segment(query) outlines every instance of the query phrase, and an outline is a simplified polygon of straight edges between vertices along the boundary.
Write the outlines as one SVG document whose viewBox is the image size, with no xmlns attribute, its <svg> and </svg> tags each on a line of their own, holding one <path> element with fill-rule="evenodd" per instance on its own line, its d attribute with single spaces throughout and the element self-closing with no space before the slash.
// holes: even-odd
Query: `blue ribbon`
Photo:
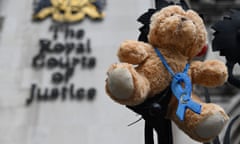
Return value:
<svg viewBox="0 0 240 144">
<path fill-rule="evenodd" d="M 186 109 L 188 108 L 194 112 L 198 114 L 202 113 L 201 112 L 201 105 L 198 103 L 194 102 L 191 98 L 192 86 L 191 81 L 187 73 L 188 70 L 190 66 L 187 62 L 185 69 L 184 68 L 183 72 L 177 73 L 175 74 L 168 64 L 167 63 L 167 62 L 163 56 L 157 48 L 155 48 L 155 51 L 157 55 L 160 59 L 167 70 L 168 70 L 172 77 L 171 88 L 172 91 L 178 101 L 178 107 L 176 113 L 176 114 L 181 121 L 185 120 L 184 119 Z"/>
</svg>

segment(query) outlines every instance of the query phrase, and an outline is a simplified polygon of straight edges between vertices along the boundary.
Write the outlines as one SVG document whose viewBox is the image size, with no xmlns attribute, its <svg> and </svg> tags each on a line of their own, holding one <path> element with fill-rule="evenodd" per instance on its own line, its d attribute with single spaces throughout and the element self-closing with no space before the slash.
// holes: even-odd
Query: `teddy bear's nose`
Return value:
<svg viewBox="0 0 240 144">
<path fill-rule="evenodd" d="M 181 21 L 186 21 L 187 20 L 184 16 L 183 18 L 182 16 Z"/>
</svg>

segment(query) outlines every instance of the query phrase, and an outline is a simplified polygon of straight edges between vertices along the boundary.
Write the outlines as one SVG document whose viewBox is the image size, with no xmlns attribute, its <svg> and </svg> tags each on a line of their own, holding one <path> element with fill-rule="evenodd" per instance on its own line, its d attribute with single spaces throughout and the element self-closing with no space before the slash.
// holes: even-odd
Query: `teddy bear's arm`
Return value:
<svg viewBox="0 0 240 144">
<path fill-rule="evenodd" d="M 150 91 L 150 84 L 146 77 L 138 73 L 132 64 L 124 63 L 118 63 L 116 64 L 112 64 L 109 69 L 107 73 L 108 78 L 106 80 L 106 91 L 109 96 L 115 101 L 121 104 L 130 106 L 137 105 L 143 102 L 147 97 Z"/>
<path fill-rule="evenodd" d="M 126 41 L 125 41 L 121 44 L 119 49 L 118 51 L 118 55 L 119 59 L 121 62 L 125 62 L 131 64 L 139 64 L 143 62 L 148 56 L 148 49 L 152 49 L 152 46 L 143 42 L 136 41 L 132 40 L 128 40 Z"/>
<path fill-rule="evenodd" d="M 189 73 L 190 73 L 192 80 L 193 83 L 208 87 L 215 87 L 223 85 L 226 81 L 228 76 L 227 69 L 225 65 L 225 64 L 220 61 L 216 60 L 208 60 L 203 62 L 199 61 L 192 62 L 191 65 Z"/>
</svg>

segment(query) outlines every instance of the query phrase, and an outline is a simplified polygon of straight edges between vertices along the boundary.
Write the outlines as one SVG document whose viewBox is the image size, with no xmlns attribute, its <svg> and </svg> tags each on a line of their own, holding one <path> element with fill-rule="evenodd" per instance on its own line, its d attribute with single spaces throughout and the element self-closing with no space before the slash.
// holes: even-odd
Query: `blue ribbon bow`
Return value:
<svg viewBox="0 0 240 144">
<path fill-rule="evenodd" d="M 186 109 L 188 108 L 194 112 L 198 114 L 202 113 L 201 112 L 201 105 L 198 103 L 194 102 L 191 98 L 192 86 L 191 81 L 187 73 L 187 72 L 189 68 L 190 67 L 188 63 L 187 63 L 185 68 L 183 72 L 177 73 L 175 74 L 167 63 L 165 59 L 158 49 L 156 48 L 155 47 L 155 51 L 165 67 L 168 70 L 172 77 L 173 78 L 171 84 L 171 89 L 178 101 L 178 107 L 176 113 L 176 114 L 181 121 L 185 120 L 184 119 Z"/>
</svg>

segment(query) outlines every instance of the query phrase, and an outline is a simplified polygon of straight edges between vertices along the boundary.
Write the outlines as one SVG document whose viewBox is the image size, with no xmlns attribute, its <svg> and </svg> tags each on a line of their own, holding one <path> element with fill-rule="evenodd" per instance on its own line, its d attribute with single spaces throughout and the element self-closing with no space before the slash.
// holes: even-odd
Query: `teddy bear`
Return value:
<svg viewBox="0 0 240 144">
<path fill-rule="evenodd" d="M 218 60 L 193 61 L 193 59 L 202 49 L 206 45 L 207 33 L 202 19 L 194 10 L 185 10 L 180 6 L 176 5 L 172 5 L 163 8 L 152 15 L 150 22 L 150 26 L 148 36 L 148 42 L 143 42 L 135 40 L 127 40 L 121 43 L 117 55 L 120 62 L 111 65 L 107 72 L 106 86 L 106 93 L 117 103 L 128 106 L 136 106 L 160 93 L 170 86 L 173 79 L 172 73 L 177 73 L 185 71 L 190 80 L 190 84 L 195 84 L 207 87 L 217 87 L 222 85 L 226 82 L 228 75 L 226 65 Z M 191 87 L 191 91 L 187 100 L 182 95 L 177 98 L 174 92 L 171 96 L 165 118 L 174 121 L 177 126 L 193 139 L 202 142 L 208 142 L 215 138 L 221 131 L 229 118 L 223 109 L 218 105 L 211 103 L 205 103 L 193 92 Z M 176 113 L 178 109 L 179 104 L 185 104 L 191 101 L 200 111 L 199 113 L 188 107 L 183 111 L 183 118 L 179 117 Z M 184 83 L 180 83 L 182 89 L 188 86 Z M 159 53 L 161 54 L 164 60 L 159 59 Z M 172 72 L 171 73 L 166 66 L 167 65 L 171 68 Z"/>
</svg>

